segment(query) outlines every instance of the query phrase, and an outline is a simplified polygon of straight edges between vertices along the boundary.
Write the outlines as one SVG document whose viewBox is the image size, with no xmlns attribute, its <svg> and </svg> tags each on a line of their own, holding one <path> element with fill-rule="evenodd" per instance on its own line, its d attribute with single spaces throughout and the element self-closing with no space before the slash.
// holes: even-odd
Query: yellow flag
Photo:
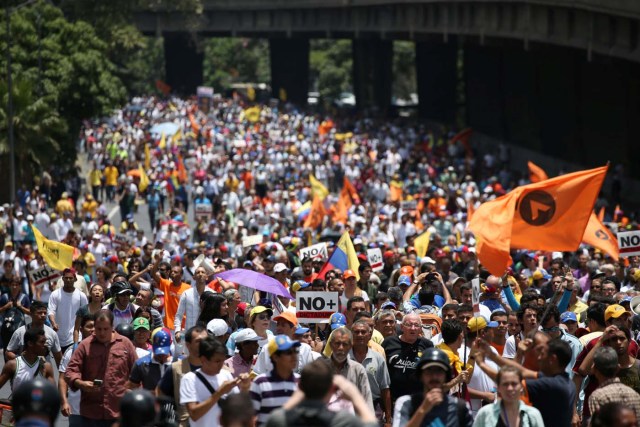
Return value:
<svg viewBox="0 0 640 427">
<path fill-rule="evenodd" d="M 149 186 L 150 180 L 146 173 L 144 168 L 139 164 L 140 180 L 139 186 L 139 190 L 140 192 L 144 192 L 147 187 Z"/>
<path fill-rule="evenodd" d="M 261 109 L 257 106 L 253 106 L 244 110 L 244 116 L 246 120 L 252 123 L 259 121 L 261 113 Z"/>
<path fill-rule="evenodd" d="M 36 227 L 32 226 L 38 249 L 44 260 L 51 268 L 58 270 L 63 270 L 72 267 L 74 248 L 71 246 L 58 242 L 46 239 Z"/>
<path fill-rule="evenodd" d="M 172 142 L 173 144 L 177 144 L 178 140 L 181 139 L 182 135 L 182 130 L 180 129 L 178 129 L 176 133 L 172 136 Z"/>
<path fill-rule="evenodd" d="M 150 169 L 150 164 L 151 160 L 149 144 L 147 143 L 146 143 L 144 148 L 145 160 L 145 168 L 146 170 Z"/>
<path fill-rule="evenodd" d="M 426 254 L 429 246 L 430 238 L 430 232 L 427 231 L 421 234 L 414 239 L 414 247 L 416 251 L 418 258 L 423 258 Z"/>
<path fill-rule="evenodd" d="M 316 196 L 320 198 L 320 200 L 324 200 L 327 196 L 329 193 L 328 189 L 319 181 L 317 180 L 313 174 L 310 174 L 309 176 L 312 192 L 312 197 L 316 197 Z"/>
<path fill-rule="evenodd" d="M 166 137 L 164 132 L 162 132 L 160 141 L 158 146 L 159 146 L 160 149 L 162 149 L 166 148 Z"/>
</svg>

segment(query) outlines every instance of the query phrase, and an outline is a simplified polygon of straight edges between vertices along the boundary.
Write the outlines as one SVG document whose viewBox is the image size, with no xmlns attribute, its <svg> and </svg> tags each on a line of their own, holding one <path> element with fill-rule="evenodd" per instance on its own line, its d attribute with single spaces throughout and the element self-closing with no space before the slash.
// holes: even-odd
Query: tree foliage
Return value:
<svg viewBox="0 0 640 427">
<path fill-rule="evenodd" d="M 236 82 L 266 83 L 270 82 L 270 66 L 268 41 L 261 39 L 224 38 L 211 38 L 205 41 L 204 78 L 205 84 L 213 86 L 216 91 L 221 91 Z"/>
<path fill-rule="evenodd" d="M 340 93 L 350 91 L 352 87 L 352 46 L 350 40 L 340 40 L 320 39 L 311 41 L 310 52 L 310 81 L 315 83 L 315 87 L 323 99 L 335 99 L 339 98 Z"/>
</svg>

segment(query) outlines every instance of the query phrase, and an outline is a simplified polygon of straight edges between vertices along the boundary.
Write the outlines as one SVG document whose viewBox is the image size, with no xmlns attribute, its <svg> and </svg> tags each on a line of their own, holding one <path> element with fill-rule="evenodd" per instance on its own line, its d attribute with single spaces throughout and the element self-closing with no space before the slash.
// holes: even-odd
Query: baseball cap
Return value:
<svg viewBox="0 0 640 427">
<path fill-rule="evenodd" d="M 402 285 L 409 286 L 411 285 L 411 278 L 407 275 L 401 275 L 398 280 L 397 285 L 400 286 Z"/>
<path fill-rule="evenodd" d="M 171 336 L 169 332 L 163 328 L 157 331 L 154 335 L 152 341 L 153 355 L 168 355 L 172 353 L 170 349 L 172 341 Z"/>
<path fill-rule="evenodd" d="M 12 241 L 8 241 L 6 242 L 5 243 L 5 247 L 9 246 L 13 247 L 13 243 Z"/>
<path fill-rule="evenodd" d="M 414 272 L 414 271 L 413 267 L 409 266 L 404 266 L 400 268 L 400 275 L 412 276 Z"/>
<path fill-rule="evenodd" d="M 241 330 L 236 334 L 235 338 L 235 342 L 236 344 L 244 342 L 253 341 L 258 341 L 261 339 L 253 329 L 249 328 L 246 328 Z"/>
<path fill-rule="evenodd" d="M 216 337 L 222 336 L 228 332 L 229 328 L 225 320 L 221 319 L 213 319 L 208 322 L 206 329 L 210 333 Z"/>
<path fill-rule="evenodd" d="M 288 350 L 292 348 L 296 348 L 301 346 L 301 343 L 297 341 L 291 340 L 288 336 L 284 335 L 278 335 L 269 341 L 267 347 L 269 356 L 273 356 L 277 351 L 284 351 Z"/>
<path fill-rule="evenodd" d="M 423 264 L 434 264 L 437 262 L 431 258 L 427 256 L 420 258 L 420 263 Z"/>
<path fill-rule="evenodd" d="M 606 276 L 604 272 L 600 270 L 596 270 L 590 274 L 590 280 L 593 280 L 597 278 L 601 278 Z"/>
<path fill-rule="evenodd" d="M 605 311 L 605 321 L 607 321 L 611 318 L 618 318 L 627 312 L 626 311 L 621 305 L 615 304 L 611 304 Z"/>
<path fill-rule="evenodd" d="M 467 324 L 467 327 L 471 332 L 476 333 L 480 330 L 484 329 L 488 326 L 487 322 L 485 318 L 481 316 L 477 316 L 479 317 L 474 317 L 469 320 Z"/>
<path fill-rule="evenodd" d="M 255 315 L 265 312 L 268 312 L 270 316 L 273 316 L 273 310 L 264 306 L 260 306 L 262 305 L 254 307 L 251 311 L 250 314 L 251 318 L 252 317 Z"/>
<path fill-rule="evenodd" d="M 275 263 L 276 261 L 276 257 L 274 255 L 270 255 L 265 258 L 265 261 Z"/>
<path fill-rule="evenodd" d="M 273 318 L 272 320 L 277 322 L 279 320 L 284 320 L 290 323 L 295 326 L 296 324 L 297 326 L 298 320 L 296 314 L 290 311 L 284 311 L 279 315 Z"/>
<path fill-rule="evenodd" d="M 463 253 L 469 253 L 469 247 L 465 245 L 458 247 L 454 249 L 454 252 Z"/>
<path fill-rule="evenodd" d="M 570 321 L 577 322 L 577 317 L 575 313 L 570 311 L 568 311 L 563 313 L 562 313 L 560 317 L 560 321 L 561 323 L 565 323 Z"/>
<path fill-rule="evenodd" d="M 310 283 L 299 280 L 299 281 L 294 282 L 291 287 L 291 290 L 294 292 L 298 292 L 299 290 L 304 289 L 310 286 Z"/>
<path fill-rule="evenodd" d="M 150 327 L 149 320 L 143 317 L 137 317 L 133 322 L 133 330 L 142 329 L 150 330 Z"/>
<path fill-rule="evenodd" d="M 348 269 L 343 272 L 343 279 L 345 280 L 356 276 L 353 270 Z"/>
<path fill-rule="evenodd" d="M 363 244 L 363 242 L 361 238 L 357 237 L 353 240 L 353 244 L 354 246 L 359 244 Z"/>
<path fill-rule="evenodd" d="M 384 252 L 383 257 L 384 259 L 388 259 L 394 256 L 394 252 L 390 250 L 388 250 Z"/>
<path fill-rule="evenodd" d="M 92 237 L 93 240 L 99 240 L 101 239 L 101 235 L 96 233 L 96 235 L 95 233 Z"/>
<path fill-rule="evenodd" d="M 29 221 L 33 221 L 34 219 L 33 215 L 29 214 L 28 216 L 27 214 L 26 220 Z"/>
<path fill-rule="evenodd" d="M 236 311 L 240 316 L 244 316 L 245 312 L 246 309 L 248 304 L 245 302 L 240 302 L 237 306 Z"/>
<path fill-rule="evenodd" d="M 287 266 L 283 263 L 278 263 L 274 266 L 273 270 L 276 274 L 277 273 L 285 271 L 289 271 L 288 270 Z"/>
<path fill-rule="evenodd" d="M 302 335 L 308 332 L 309 332 L 310 329 L 307 327 L 301 327 L 299 324 L 298 326 L 294 333 L 296 335 Z"/>
<path fill-rule="evenodd" d="M 395 303 L 391 301 L 387 301 L 381 305 L 381 309 L 385 309 L 389 308 L 396 309 L 397 307 Z"/>
<path fill-rule="evenodd" d="M 347 323 L 346 317 L 341 313 L 335 313 L 333 314 L 332 314 L 329 320 L 331 325 L 331 329 L 334 330 L 338 328 L 346 325 Z"/>
<path fill-rule="evenodd" d="M 71 273 L 75 275 L 76 274 L 76 270 L 73 268 L 65 268 L 63 271 L 63 275 L 69 273 Z"/>
</svg>

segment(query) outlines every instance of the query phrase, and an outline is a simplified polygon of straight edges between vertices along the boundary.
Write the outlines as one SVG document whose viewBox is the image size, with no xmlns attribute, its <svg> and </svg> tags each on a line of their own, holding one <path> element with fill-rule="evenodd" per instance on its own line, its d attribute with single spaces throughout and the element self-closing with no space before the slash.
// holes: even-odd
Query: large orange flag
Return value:
<svg viewBox="0 0 640 427">
<path fill-rule="evenodd" d="M 304 223 L 304 227 L 306 227 L 314 229 L 322 225 L 324 218 L 326 215 L 326 211 L 324 207 L 322 199 L 318 196 L 315 196 L 309 213 Z"/>
<path fill-rule="evenodd" d="M 584 233 L 583 242 L 601 250 L 617 261 L 619 257 L 619 251 L 617 239 L 613 234 L 599 219 L 594 213 L 592 213 Z"/>
<path fill-rule="evenodd" d="M 530 182 L 535 183 L 549 179 L 548 178 L 548 177 L 544 170 L 530 161 L 528 161 L 528 166 L 530 177 Z"/>
<path fill-rule="evenodd" d="M 348 179 L 349 178 L 344 177 L 343 186 L 338 200 L 335 205 L 331 207 L 331 213 L 333 221 L 337 223 L 346 223 L 348 218 L 348 212 L 354 202 L 359 203 L 359 196 L 356 191 L 355 188 Z"/>
<path fill-rule="evenodd" d="M 484 266 L 494 275 L 502 275 L 509 264 L 509 248 L 524 248 L 533 250 L 566 251 L 576 250 L 581 242 L 595 202 L 609 166 L 599 168 L 572 173 L 537 183 L 519 187 L 507 194 L 493 201 L 482 204 L 473 215 L 469 227 L 476 235 L 478 257 Z"/>
</svg>

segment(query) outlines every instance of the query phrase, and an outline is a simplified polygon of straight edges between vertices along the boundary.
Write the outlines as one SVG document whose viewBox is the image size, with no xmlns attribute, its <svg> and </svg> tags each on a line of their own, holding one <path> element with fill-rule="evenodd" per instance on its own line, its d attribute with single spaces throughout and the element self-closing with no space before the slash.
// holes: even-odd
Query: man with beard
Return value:
<svg viewBox="0 0 640 427">
<path fill-rule="evenodd" d="M 330 341 L 332 352 L 330 359 L 334 374 L 343 376 L 357 386 L 371 410 L 374 410 L 370 384 L 364 367 L 355 361 L 349 359 L 349 353 L 353 346 L 353 337 L 351 331 L 345 327 L 340 327 L 333 332 Z"/>
</svg>

